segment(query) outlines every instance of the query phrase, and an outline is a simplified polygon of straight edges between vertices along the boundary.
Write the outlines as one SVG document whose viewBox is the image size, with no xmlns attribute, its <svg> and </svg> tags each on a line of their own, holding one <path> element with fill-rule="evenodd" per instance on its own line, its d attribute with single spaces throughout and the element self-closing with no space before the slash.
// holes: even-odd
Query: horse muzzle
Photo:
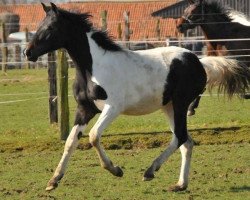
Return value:
<svg viewBox="0 0 250 200">
<path fill-rule="evenodd" d="M 34 51 L 33 53 L 32 50 L 30 48 L 26 48 L 25 50 L 24 48 L 23 54 L 26 58 L 28 61 L 36 62 L 38 59 L 38 57 L 34 55 Z"/>
</svg>

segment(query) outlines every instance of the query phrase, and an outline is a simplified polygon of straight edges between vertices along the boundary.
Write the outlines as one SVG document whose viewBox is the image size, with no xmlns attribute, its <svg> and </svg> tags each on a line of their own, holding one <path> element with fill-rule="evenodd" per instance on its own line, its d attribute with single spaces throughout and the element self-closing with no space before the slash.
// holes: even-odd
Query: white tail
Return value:
<svg viewBox="0 0 250 200">
<path fill-rule="evenodd" d="M 228 59 L 224 57 L 216 57 L 210 56 L 212 57 L 205 57 L 201 59 L 200 60 L 206 72 L 207 76 L 207 87 L 210 92 L 214 86 L 218 86 L 218 92 L 224 92 L 224 94 L 228 94 L 229 98 L 234 94 L 245 94 L 245 92 L 249 90 L 250 78 L 250 70 L 248 67 L 234 59 Z"/>
</svg>

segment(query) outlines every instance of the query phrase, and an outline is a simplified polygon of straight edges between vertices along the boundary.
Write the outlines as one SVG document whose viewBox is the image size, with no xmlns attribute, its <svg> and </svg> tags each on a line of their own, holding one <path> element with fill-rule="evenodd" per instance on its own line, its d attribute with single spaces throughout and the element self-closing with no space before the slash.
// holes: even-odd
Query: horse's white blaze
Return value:
<svg viewBox="0 0 250 200">
<path fill-rule="evenodd" d="M 148 50 L 132 52 L 124 50 L 125 51 L 112 52 L 106 51 L 98 46 L 91 36 L 93 32 L 87 34 L 89 42 L 91 54 L 93 58 L 93 64 L 92 81 L 103 87 L 107 93 L 108 99 L 104 101 L 97 100 L 95 103 L 98 108 L 102 110 L 104 105 L 104 104 L 115 105 L 119 102 L 117 107 L 121 108 L 121 113 L 131 115 L 141 115 L 150 113 L 156 111 L 162 107 L 163 92 L 167 77 L 170 69 L 170 65 L 173 59 L 181 56 L 183 52 L 187 52 L 189 51 L 178 47 L 159 48 Z"/>
<path fill-rule="evenodd" d="M 242 13 L 232 10 L 231 12 L 230 10 L 229 17 L 233 18 L 232 19 L 232 22 L 236 22 L 246 26 L 250 26 L 250 19 Z"/>
</svg>

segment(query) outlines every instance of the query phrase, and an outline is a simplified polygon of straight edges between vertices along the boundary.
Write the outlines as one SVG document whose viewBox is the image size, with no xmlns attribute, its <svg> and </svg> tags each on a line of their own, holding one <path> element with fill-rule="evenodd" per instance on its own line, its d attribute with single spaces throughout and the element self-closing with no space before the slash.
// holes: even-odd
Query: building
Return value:
<svg viewBox="0 0 250 200">
<path fill-rule="evenodd" d="M 182 0 L 178 2 L 169 6 L 164 7 L 159 10 L 152 13 L 152 16 L 157 17 L 161 17 L 164 19 L 176 19 L 181 17 L 185 9 L 188 5 L 188 1 L 186 0 Z M 250 1 L 248 0 L 217 0 L 215 1 L 219 2 L 225 7 L 229 7 L 235 10 L 243 13 L 247 16 L 250 16 Z M 202 33 L 199 28 L 195 28 L 197 29 L 191 30 L 186 34 L 198 35 L 202 35 Z M 216 0 L 205 0 L 207 2 L 211 2 Z"/>
<path fill-rule="evenodd" d="M 122 32 L 124 32 L 124 19 L 123 15 L 124 11 L 130 11 L 130 28 L 132 31 L 130 38 L 132 40 L 143 40 L 147 39 L 149 40 L 156 39 L 156 31 L 157 19 L 151 16 L 152 13 L 165 7 L 175 4 L 179 0 L 167 0 L 159 1 L 155 0 L 156 1 L 89 1 L 79 2 L 61 3 L 56 5 L 62 8 L 79 12 L 89 12 L 93 16 L 91 20 L 96 27 L 101 27 L 101 20 L 100 13 L 105 10 L 107 11 L 107 24 L 108 30 L 112 36 L 116 39 L 118 38 L 118 25 L 120 22 L 122 26 Z M 44 16 L 44 12 L 40 4 L 28 4 L 24 5 L 0 5 L 0 13 L 4 12 L 8 12 L 17 14 L 20 18 L 20 31 L 24 31 L 26 27 L 31 31 L 36 30 L 37 26 Z M 175 24 L 175 19 L 160 19 L 160 39 L 164 40 L 168 36 L 172 36 L 176 35 Z M 122 37 L 124 38 L 124 34 Z"/>
</svg>

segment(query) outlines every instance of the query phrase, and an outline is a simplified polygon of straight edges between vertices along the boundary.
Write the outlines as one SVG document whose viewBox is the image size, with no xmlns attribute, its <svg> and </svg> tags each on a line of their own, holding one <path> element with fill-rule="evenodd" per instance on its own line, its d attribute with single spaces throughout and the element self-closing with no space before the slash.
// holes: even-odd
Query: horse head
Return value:
<svg viewBox="0 0 250 200">
<path fill-rule="evenodd" d="M 188 0 L 189 4 L 189 6 L 185 9 L 183 14 L 181 18 L 179 19 L 177 23 L 177 27 L 178 31 L 182 33 L 189 29 L 192 29 L 204 22 L 204 5 L 203 0 Z"/>
<path fill-rule="evenodd" d="M 47 6 L 42 3 L 43 10 L 45 11 L 46 15 L 45 17 L 39 26 L 34 36 L 31 41 L 27 46 L 24 52 L 25 55 L 28 60 L 33 62 L 37 61 L 38 57 L 49 52 L 62 48 L 66 48 L 71 41 L 74 36 L 72 36 L 72 23 L 79 27 L 79 24 L 83 24 L 83 28 L 81 30 L 86 33 L 90 29 L 90 25 L 87 19 L 88 19 L 89 15 L 87 14 L 81 14 L 71 13 L 58 8 L 55 4 L 51 3 L 51 6 Z"/>
</svg>

